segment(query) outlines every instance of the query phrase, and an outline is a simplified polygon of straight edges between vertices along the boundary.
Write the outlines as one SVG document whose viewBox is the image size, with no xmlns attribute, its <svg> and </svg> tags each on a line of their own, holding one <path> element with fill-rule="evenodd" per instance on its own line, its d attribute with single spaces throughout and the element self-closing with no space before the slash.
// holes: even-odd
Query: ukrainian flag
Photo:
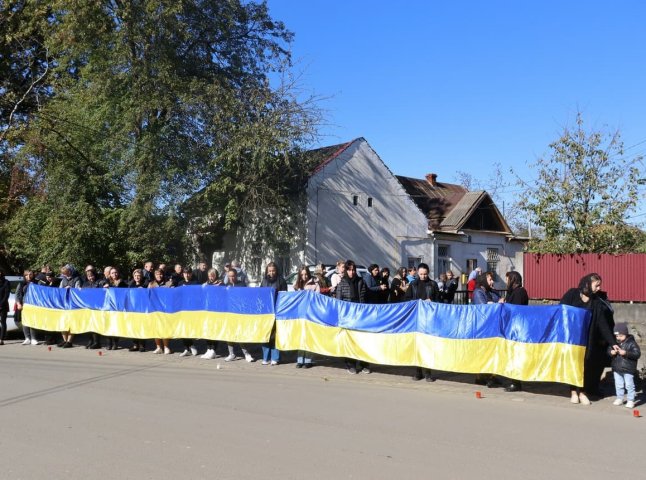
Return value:
<svg viewBox="0 0 646 480">
<path fill-rule="evenodd" d="M 558 382 L 579 386 L 583 386 L 583 367 L 590 319 L 588 311 L 568 306 L 520 306 L 503 304 L 485 305 L 452 305 L 419 301 L 382 305 L 372 305 L 344 302 L 311 292 L 279 292 L 276 309 L 276 347 L 281 350 L 303 350 L 335 357 L 350 357 L 374 364 L 422 367 L 452 372 L 497 374 L 519 380 Z"/>
<path fill-rule="evenodd" d="M 264 343 L 269 341 L 275 318 L 275 291 L 271 288 L 214 287 L 210 286 L 185 286 L 176 288 L 130 289 L 121 288 L 99 289 L 70 289 L 45 287 L 32 284 L 28 289 L 22 315 L 23 324 L 30 327 L 50 331 L 69 331 L 73 333 L 95 332 L 103 335 L 133 338 L 201 338 L 233 342 Z"/>
</svg>

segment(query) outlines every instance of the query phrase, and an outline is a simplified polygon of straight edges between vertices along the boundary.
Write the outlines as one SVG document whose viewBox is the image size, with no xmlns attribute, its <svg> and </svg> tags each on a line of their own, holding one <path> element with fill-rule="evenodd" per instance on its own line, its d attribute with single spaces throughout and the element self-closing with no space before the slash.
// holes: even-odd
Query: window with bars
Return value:
<svg viewBox="0 0 646 480">
<path fill-rule="evenodd" d="M 487 248 L 487 270 L 497 275 L 498 274 L 497 270 L 499 261 L 499 248 Z"/>
</svg>

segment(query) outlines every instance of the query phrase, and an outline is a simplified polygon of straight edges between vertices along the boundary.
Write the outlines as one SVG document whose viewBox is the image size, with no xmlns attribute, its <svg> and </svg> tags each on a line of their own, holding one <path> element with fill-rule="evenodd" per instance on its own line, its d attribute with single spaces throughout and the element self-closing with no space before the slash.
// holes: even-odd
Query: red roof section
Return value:
<svg viewBox="0 0 646 480">
<path fill-rule="evenodd" d="M 360 139 L 355 139 L 343 144 L 339 144 L 312 150 L 306 153 L 311 156 L 320 157 L 320 161 L 317 162 L 315 167 L 311 174 L 314 175 L 320 171 L 328 164 L 346 150 L 351 144 Z"/>
</svg>

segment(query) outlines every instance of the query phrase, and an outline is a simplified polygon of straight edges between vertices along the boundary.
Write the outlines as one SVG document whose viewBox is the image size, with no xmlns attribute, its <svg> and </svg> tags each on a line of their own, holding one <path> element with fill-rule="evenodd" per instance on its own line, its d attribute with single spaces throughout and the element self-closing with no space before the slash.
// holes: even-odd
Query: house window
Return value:
<svg viewBox="0 0 646 480">
<path fill-rule="evenodd" d="M 373 198 L 369 197 L 371 198 L 368 198 L 368 207 L 372 207 L 373 205 Z"/>
<path fill-rule="evenodd" d="M 487 248 L 487 270 L 497 275 L 497 269 L 499 261 L 499 248 Z"/>
<path fill-rule="evenodd" d="M 353 205 L 356 206 L 358 205 L 358 195 L 353 195 Z"/>
<path fill-rule="evenodd" d="M 407 268 L 411 268 L 413 267 L 417 268 L 417 267 L 421 262 L 422 264 L 422 257 L 408 257 L 407 262 Z"/>
<path fill-rule="evenodd" d="M 438 256 L 436 276 L 439 276 L 440 273 L 444 273 L 449 270 L 451 265 L 450 256 L 450 245 L 438 245 L 438 253 L 437 258 Z"/>
</svg>

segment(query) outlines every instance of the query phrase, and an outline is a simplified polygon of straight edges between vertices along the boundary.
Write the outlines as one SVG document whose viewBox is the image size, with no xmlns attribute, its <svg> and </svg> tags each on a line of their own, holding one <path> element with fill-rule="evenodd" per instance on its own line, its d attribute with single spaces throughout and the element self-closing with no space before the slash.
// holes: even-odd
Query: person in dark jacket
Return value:
<svg viewBox="0 0 646 480">
<path fill-rule="evenodd" d="M 586 348 L 584 364 L 584 384 L 583 391 L 576 387 L 571 386 L 571 403 L 589 405 L 590 401 L 589 396 L 599 396 L 600 377 L 607 364 L 607 351 L 609 347 L 614 350 L 619 348 L 613 334 L 614 322 L 614 312 L 607 299 L 607 295 L 601 291 L 602 279 L 597 273 L 591 273 L 581 278 L 578 287 L 568 290 L 563 296 L 559 303 L 585 309 L 591 312 L 591 320 Z"/>
<path fill-rule="evenodd" d="M 127 288 L 128 286 L 126 282 L 121 278 L 119 270 L 115 267 L 110 267 L 107 281 L 102 286 L 102 288 Z M 107 342 L 106 350 L 117 350 L 119 342 L 119 337 L 106 336 Z"/>
<path fill-rule="evenodd" d="M 635 408 L 635 386 L 634 377 L 637 373 L 637 362 L 641 355 L 640 349 L 633 336 L 629 334 L 628 325 L 624 323 L 619 323 L 614 327 L 614 332 L 618 345 L 618 349 L 608 348 L 608 353 L 612 359 L 611 364 L 614 378 L 616 394 L 617 398 L 612 405 L 619 406 L 623 404 L 624 390 L 624 386 L 627 394 L 626 408 Z"/>
<path fill-rule="evenodd" d="M 383 303 L 381 300 L 382 296 L 381 293 L 385 291 L 389 288 L 380 281 L 380 270 L 378 264 L 371 264 L 368 268 L 368 272 L 369 274 L 366 279 L 366 286 L 367 292 L 366 303 L 376 304 Z"/>
<path fill-rule="evenodd" d="M 439 302 L 439 291 L 437 283 L 429 277 L 429 269 L 428 265 L 424 263 L 420 263 L 417 268 L 417 277 L 409 285 L 405 295 L 405 301 L 416 300 L 420 300 L 432 302 Z M 418 381 L 425 377 L 427 382 L 433 382 L 436 380 L 432 373 L 432 369 L 418 367 L 412 379 Z"/>
<path fill-rule="evenodd" d="M 84 270 L 85 276 L 83 279 L 81 287 L 82 289 L 91 288 L 101 288 L 103 284 L 99 278 L 95 267 L 91 265 L 87 265 Z M 97 349 L 101 348 L 101 335 L 94 332 L 90 332 L 90 339 L 87 345 L 86 344 L 86 349 Z"/>
<path fill-rule="evenodd" d="M 236 268 L 230 268 L 227 272 L 227 277 L 226 288 L 235 288 L 244 287 L 247 285 L 242 280 L 238 279 L 238 272 Z M 235 354 L 235 346 L 238 344 L 232 343 L 228 343 L 227 346 L 229 354 L 225 359 L 226 362 L 234 361 L 237 358 Z M 255 359 L 248 350 L 246 345 L 240 343 L 240 347 L 244 356 L 245 360 L 250 363 L 254 362 Z"/>
<path fill-rule="evenodd" d="M 494 274 L 491 272 L 480 273 L 477 277 L 472 295 L 472 304 L 494 304 L 499 302 L 500 298 L 497 293 L 493 290 L 494 282 Z M 481 385 L 485 385 L 489 388 L 496 388 L 502 386 L 501 382 L 499 380 L 495 375 L 481 374 L 476 375 L 475 383 Z"/>
<path fill-rule="evenodd" d="M 198 282 L 193 278 L 193 274 L 192 270 L 188 267 L 182 267 L 182 279 L 178 280 L 177 287 L 198 285 Z M 194 339 L 182 339 L 185 348 L 183 352 L 179 355 L 180 357 L 191 356 L 191 355 L 196 356 L 198 355 L 198 350 L 194 343 Z"/>
<path fill-rule="evenodd" d="M 345 273 L 336 288 L 335 295 L 337 299 L 350 302 L 359 303 L 366 303 L 367 293 L 366 282 L 357 274 L 355 261 L 347 260 L 345 264 Z M 350 374 L 355 374 L 362 371 L 367 374 L 371 373 L 371 369 L 369 364 L 357 360 L 346 358 L 345 362 L 347 370 Z"/>
<path fill-rule="evenodd" d="M 42 286 L 50 287 L 54 288 L 58 288 L 59 281 L 56 277 L 53 271 L 49 270 L 44 273 L 44 278 L 41 277 L 41 280 L 38 280 L 38 284 Z M 44 334 L 44 340 L 46 345 L 53 345 L 58 344 L 58 332 L 41 330 Z"/>
<path fill-rule="evenodd" d="M 15 302 L 16 310 L 14 319 L 16 324 L 22 323 L 22 318 L 21 316 L 24 303 L 24 299 L 27 293 L 29 286 L 33 283 L 35 283 L 35 275 L 33 271 L 29 270 L 25 270 L 23 273 L 23 279 L 17 286 L 15 294 L 16 295 Z M 25 339 L 21 345 L 37 345 L 42 343 L 37 340 L 37 330 L 33 328 L 23 325 L 22 328 Z"/>
<path fill-rule="evenodd" d="M 446 274 L 447 280 L 445 286 L 445 292 L 444 299 L 445 303 L 452 304 L 454 300 L 455 294 L 458 288 L 459 283 L 457 278 L 456 278 L 451 270 L 447 270 Z"/>
<path fill-rule="evenodd" d="M 143 269 L 135 269 L 132 274 L 132 279 L 128 284 L 128 288 L 148 288 L 148 282 L 145 277 Z M 133 343 L 129 349 L 129 351 L 134 352 L 146 352 L 146 339 L 141 339 L 133 338 L 132 341 Z"/>
<path fill-rule="evenodd" d="M 67 264 L 62 267 L 60 271 L 62 275 L 61 283 L 59 284 L 59 288 L 81 288 L 82 280 L 75 268 L 71 264 Z M 65 332 L 61 332 L 62 338 L 62 342 L 58 344 L 58 347 L 65 348 L 73 348 L 73 335 L 68 331 Z"/>
<path fill-rule="evenodd" d="M 9 304 L 8 302 L 11 291 L 11 286 L 9 281 L 4 277 L 4 272 L 0 270 L 0 345 L 4 345 L 4 340 L 6 335 L 7 325 L 6 321 L 9 310 Z"/>
<path fill-rule="evenodd" d="M 193 270 L 193 277 L 197 283 L 201 285 L 205 284 L 208 280 L 208 266 L 206 262 L 200 261 L 197 268 Z"/>
<path fill-rule="evenodd" d="M 276 292 L 283 291 L 287 291 L 287 285 L 286 281 L 278 272 L 277 264 L 275 262 L 271 262 L 266 265 L 265 274 L 259 286 L 264 287 L 274 288 Z M 269 341 L 270 342 L 262 345 L 262 354 L 263 356 L 262 365 L 278 365 L 280 360 L 280 351 L 275 348 L 275 323 Z"/>
<path fill-rule="evenodd" d="M 522 277 L 517 271 L 511 271 L 506 274 L 506 279 L 507 287 L 505 299 L 500 301 L 508 304 L 519 305 L 528 305 L 529 301 L 528 295 L 526 290 L 523 286 Z M 522 386 L 520 380 L 513 380 L 505 387 L 505 391 L 510 392 L 516 392 L 521 390 Z"/>
</svg>

